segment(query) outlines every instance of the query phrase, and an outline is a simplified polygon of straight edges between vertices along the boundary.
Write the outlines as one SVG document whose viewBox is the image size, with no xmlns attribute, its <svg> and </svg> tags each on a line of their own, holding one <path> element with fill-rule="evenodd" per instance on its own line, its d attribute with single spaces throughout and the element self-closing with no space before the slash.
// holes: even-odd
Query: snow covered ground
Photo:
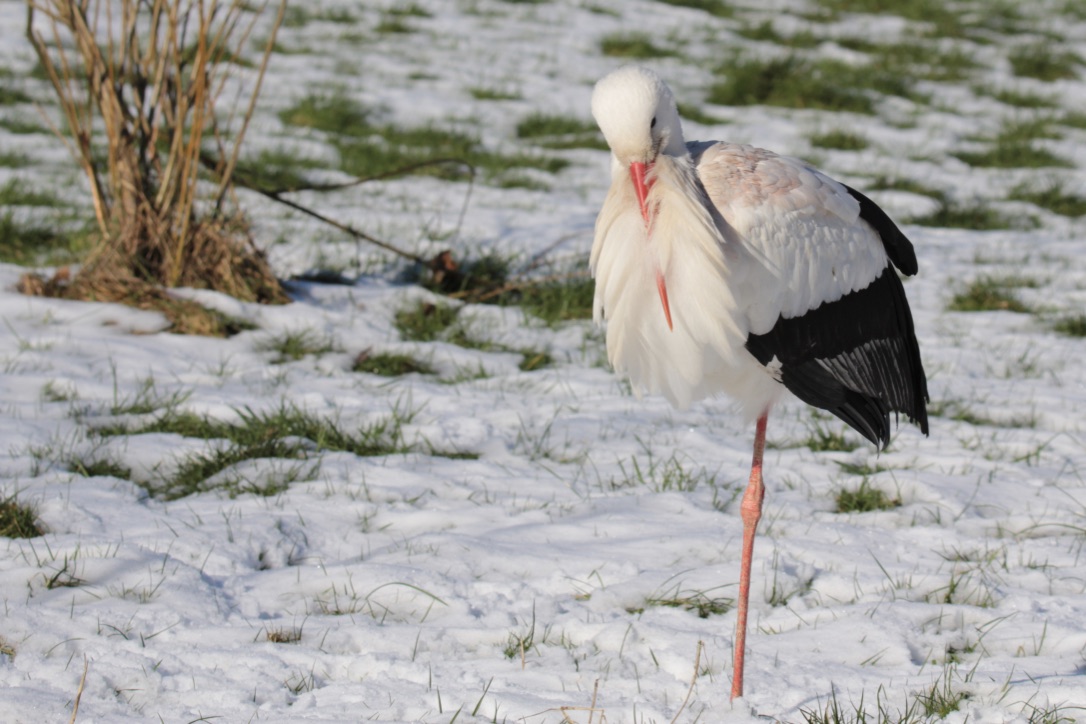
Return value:
<svg viewBox="0 0 1086 724">
<path fill-rule="evenodd" d="M 1075 79 L 1044 81 L 1016 77 L 1007 60 L 1015 48 L 1040 41 L 1086 55 L 1086 17 L 1069 2 L 1032 3 L 1011 31 L 955 40 L 980 64 L 963 81 L 920 81 L 928 102 L 883 97 L 875 115 L 701 103 L 716 66 L 736 48 L 755 56 L 779 51 L 737 32 L 771 20 L 776 32 L 895 43 L 924 25 L 890 16 L 821 13 L 802 0 L 737 5 L 732 18 L 657 2 L 428 0 L 396 16 L 374 3 L 312 3 L 284 29 L 251 143 L 336 160 L 320 134 L 287 127 L 276 114 L 314 90 L 344 93 L 406 126 L 445 122 L 473 129 L 495 150 L 531 149 L 515 125 L 534 111 L 587 119 L 591 84 L 625 59 L 602 55 L 599 39 L 617 32 L 644 32 L 676 55 L 648 61 L 671 80 L 681 100 L 721 122 L 688 124 L 687 138 L 724 137 L 806 157 L 861 190 L 880 177 L 903 178 L 1037 225 L 990 231 L 903 224 L 920 258 L 920 274 L 907 282 L 932 397 L 930 438 L 905 425 L 881 455 L 838 422 L 789 399 L 770 417 L 766 509 L 757 545 L 745 699 L 728 700 L 741 524 L 737 499 L 745 485 L 753 429 L 722 399 L 675 411 L 660 399 L 639 400 L 606 368 L 601 333 L 585 320 L 550 327 L 514 307 L 471 305 L 460 313 L 474 335 L 503 345 L 487 350 L 400 339 L 394 313 L 435 295 L 399 281 L 376 252 L 256 196 L 244 199 L 283 278 L 328 266 L 358 275 L 353 286 L 294 282 L 294 304 L 252 306 L 206 292 L 181 292 L 256 325 L 227 340 L 165 334 L 161 316 L 118 306 L 24 297 L 13 290 L 22 268 L 0 263 L 0 496 L 34 508 L 45 536 L 0 540 L 0 721 L 68 721 L 85 670 L 78 721 L 424 721 L 625 722 L 803 720 L 836 699 L 844 719 L 927 720 L 925 700 L 957 700 L 950 722 L 1086 721 L 1086 339 L 1054 332 L 1053 321 L 1086 311 L 1086 217 L 1062 216 L 1006 196 L 1022 182 L 1058 180 L 1069 194 L 1086 195 L 1086 131 L 1058 118 L 1086 112 L 1086 66 L 1074 65 Z M 540 151 L 571 161 L 560 173 L 530 172 L 546 189 L 405 178 L 305 201 L 412 250 L 583 259 L 609 178 L 605 151 Z M 404 453 L 370 456 L 316 449 L 315 441 L 296 440 L 304 455 L 243 461 L 206 481 L 204 492 L 170 500 L 146 492 L 192 458 L 226 444 L 165 432 L 107 436 L 94 431 L 184 413 L 226 422 L 285 409 L 300 409 L 349 433 L 385 424 L 402 432 Z M 1004 121 L 1047 114 L 1059 136 L 1034 143 L 1070 160 L 1068 169 L 969 166 L 951 154 L 998 133 Z M 33 154 L 35 165 L 0 172 L 78 199 L 79 176 L 51 136 L 0 131 L 0 146 Z M 23 37 L 24 3 L 8 0 L 0 5 L 5 80 L 48 100 Z M 980 277 L 1012 279 L 1031 313 L 947 311 L 951 297 Z M 390 378 L 350 371 L 363 350 L 411 352 L 436 371 Z M 867 482 L 901 505 L 866 513 L 837 513 L 836 494 Z M 870 193 L 895 217 L 921 216 L 938 204 L 928 195 L 892 189 Z M 277 364 L 268 343 L 299 332 L 326 342 L 324 352 Z M 809 138 L 832 129 L 862 134 L 871 145 L 855 152 L 817 148 Z M 1024 111 L 992 97 L 992 88 L 1051 96 L 1056 107 Z M 825 39 L 808 51 L 859 63 L 860 52 Z M 555 364 L 521 372 L 521 347 L 546 350 Z M 129 476 L 79 474 L 95 460 L 120 463 Z M 856 449 L 827 452 L 812 441 L 841 433 Z M 377 32 L 390 17 L 408 25 L 411 32 Z M 983 26 L 989 3 L 978 2 L 969 19 Z M 2 109 L 4 119 L 35 112 L 23 104 Z"/>
</svg>

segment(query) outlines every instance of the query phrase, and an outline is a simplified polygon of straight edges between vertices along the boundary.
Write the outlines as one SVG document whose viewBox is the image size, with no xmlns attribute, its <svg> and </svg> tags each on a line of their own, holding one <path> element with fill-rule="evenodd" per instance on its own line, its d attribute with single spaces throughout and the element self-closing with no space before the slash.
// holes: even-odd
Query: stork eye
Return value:
<svg viewBox="0 0 1086 724">
<path fill-rule="evenodd" d="M 656 117 L 653 117 L 650 124 L 650 129 L 654 128 L 656 124 L 657 120 Z"/>
</svg>

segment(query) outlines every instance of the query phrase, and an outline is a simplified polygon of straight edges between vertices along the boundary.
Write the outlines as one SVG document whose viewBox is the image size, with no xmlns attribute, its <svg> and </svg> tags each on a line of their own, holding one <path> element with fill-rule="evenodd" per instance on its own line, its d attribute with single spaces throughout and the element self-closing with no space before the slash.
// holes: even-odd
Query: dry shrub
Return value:
<svg viewBox="0 0 1086 724">
<path fill-rule="evenodd" d="M 189 286 L 217 290 L 246 301 L 283 302 L 287 299 L 261 251 L 255 245 L 233 192 L 233 174 L 285 8 L 285 0 L 279 2 L 259 67 L 249 70 L 233 65 L 267 6 L 253 10 L 238 0 L 28 0 L 27 33 L 55 90 L 68 127 L 68 133 L 57 132 L 73 152 L 89 182 L 101 240 L 74 277 L 24 282 L 26 290 L 101 301 L 120 301 L 169 313 L 176 302 L 162 288 Z M 223 116 L 217 103 L 229 87 L 236 104 Z M 250 75 L 248 85 L 230 82 L 243 73 Z"/>
</svg>

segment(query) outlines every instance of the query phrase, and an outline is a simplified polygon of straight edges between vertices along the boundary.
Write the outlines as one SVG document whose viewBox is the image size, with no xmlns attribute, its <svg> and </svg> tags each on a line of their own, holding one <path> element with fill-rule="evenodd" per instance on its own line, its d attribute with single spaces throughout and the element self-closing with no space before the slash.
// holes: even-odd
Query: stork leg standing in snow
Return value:
<svg viewBox="0 0 1086 724">
<path fill-rule="evenodd" d="M 890 441 L 890 412 L 902 413 L 927 435 L 926 384 L 909 307 L 895 267 L 907 276 L 917 273 L 917 261 L 911 243 L 880 208 L 867 197 L 798 160 L 753 147 L 719 142 L 685 142 L 674 98 L 662 80 L 653 71 L 633 66 L 619 69 L 596 83 L 591 109 L 612 151 L 612 185 L 597 220 L 590 264 L 596 280 L 594 318 L 606 322 L 608 358 L 618 373 L 626 374 L 639 392 L 662 394 L 677 407 L 721 391 L 738 400 L 749 419 L 757 419 L 751 475 L 740 507 L 744 530 L 731 698 L 742 697 L 746 628 L 753 545 L 764 494 L 761 470 L 768 410 L 786 389 L 808 404 L 832 412 L 881 449 Z"/>
</svg>

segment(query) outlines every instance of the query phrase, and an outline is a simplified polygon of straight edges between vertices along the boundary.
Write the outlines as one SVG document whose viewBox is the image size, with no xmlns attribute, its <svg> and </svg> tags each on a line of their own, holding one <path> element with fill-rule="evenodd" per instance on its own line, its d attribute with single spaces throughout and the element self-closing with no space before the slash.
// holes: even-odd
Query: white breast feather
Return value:
<svg viewBox="0 0 1086 724">
<path fill-rule="evenodd" d="M 606 321 L 608 358 L 618 372 L 627 374 L 638 393 L 662 394 L 679 407 L 716 392 L 726 392 L 742 401 L 748 415 L 757 416 L 778 392 L 779 385 L 751 357 L 744 346 L 748 331 L 746 318 L 734 293 L 741 249 L 730 248 L 706 205 L 706 197 L 695 176 L 691 159 L 659 156 L 648 179 L 653 183 L 647 199 L 649 209 L 655 209 L 650 231 L 646 229 L 628 176 L 620 168 L 614 176 L 612 186 L 597 221 L 591 264 L 596 281 L 594 318 Z M 674 329 L 669 330 L 656 285 L 657 269 L 664 274 Z"/>
</svg>

